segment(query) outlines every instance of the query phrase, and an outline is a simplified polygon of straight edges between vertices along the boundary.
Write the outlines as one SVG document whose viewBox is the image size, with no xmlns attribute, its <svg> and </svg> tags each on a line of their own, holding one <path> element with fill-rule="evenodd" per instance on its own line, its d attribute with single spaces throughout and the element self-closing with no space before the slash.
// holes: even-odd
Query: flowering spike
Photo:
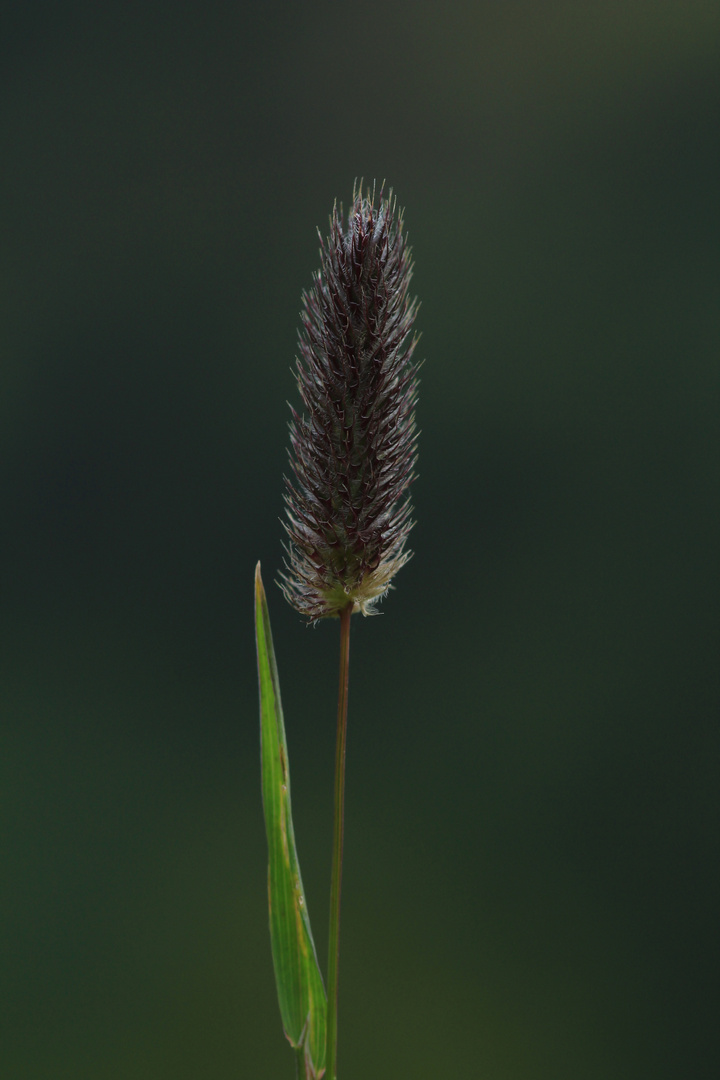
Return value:
<svg viewBox="0 0 720 1080">
<path fill-rule="evenodd" d="M 352 603 L 353 610 L 371 615 L 374 603 L 388 591 L 392 577 L 411 555 L 404 547 L 413 522 L 407 489 L 414 478 L 417 456 L 415 414 L 418 364 L 412 360 L 417 338 L 411 334 L 418 303 L 407 296 L 413 263 L 403 230 L 403 216 L 391 194 L 386 200 L 381 189 L 377 208 L 374 191 L 363 198 L 360 184 L 354 190 L 352 207 L 346 222 L 335 204 L 326 241 L 320 236 L 321 266 L 309 291 L 303 294 L 296 377 L 305 415 L 293 411 L 290 426 L 291 480 L 286 477 L 287 557 L 280 584 L 289 603 L 312 620 L 337 615 Z"/>
</svg>

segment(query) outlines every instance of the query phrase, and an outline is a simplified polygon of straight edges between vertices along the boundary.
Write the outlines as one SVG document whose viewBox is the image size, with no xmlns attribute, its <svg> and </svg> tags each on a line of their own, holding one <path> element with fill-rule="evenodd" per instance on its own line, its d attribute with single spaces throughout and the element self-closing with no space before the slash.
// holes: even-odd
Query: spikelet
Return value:
<svg viewBox="0 0 720 1080">
<path fill-rule="evenodd" d="M 372 613 L 374 603 L 387 592 L 392 578 L 411 555 L 404 547 L 413 524 L 407 489 L 414 478 L 417 456 L 415 414 L 418 364 L 412 359 L 418 338 L 411 333 L 418 303 L 407 296 L 413 263 L 403 230 L 403 218 L 391 193 L 386 200 L 381 189 L 376 207 L 374 190 L 364 197 L 357 185 L 347 222 L 335 205 L 326 242 L 321 238 L 321 266 L 309 291 L 304 293 L 296 376 L 304 414 L 292 409 L 290 428 L 291 479 L 286 478 L 287 557 L 280 584 L 289 603 L 312 620 L 337 615 L 350 604 L 364 614 Z"/>
</svg>

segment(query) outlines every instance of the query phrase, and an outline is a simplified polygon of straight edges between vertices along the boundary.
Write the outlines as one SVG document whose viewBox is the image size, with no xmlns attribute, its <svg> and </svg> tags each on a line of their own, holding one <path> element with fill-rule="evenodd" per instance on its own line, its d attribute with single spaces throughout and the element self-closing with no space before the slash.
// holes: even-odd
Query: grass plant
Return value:
<svg viewBox="0 0 720 1080">
<path fill-rule="evenodd" d="M 337 1080 L 337 1030 L 350 638 L 352 614 L 371 615 L 411 553 L 405 547 L 413 523 L 408 488 L 414 478 L 417 455 L 415 416 L 418 364 L 412 359 L 418 341 L 412 330 L 418 304 L 407 295 L 413 264 L 395 199 L 356 186 L 347 220 L 336 203 L 326 240 L 321 235 L 320 265 L 310 290 L 304 293 L 296 376 L 303 412 L 293 409 L 290 430 L 291 477 L 286 479 L 287 564 L 279 582 L 286 598 L 306 619 L 337 618 L 340 624 L 340 668 L 337 727 L 327 995 L 318 966 L 294 838 L 291 809 L 289 765 L 279 684 L 266 599 L 258 563 L 255 588 L 256 628 L 260 693 L 263 800 L 269 853 L 269 898 L 271 945 L 284 1032 L 295 1051 L 300 1080 Z"/>
</svg>

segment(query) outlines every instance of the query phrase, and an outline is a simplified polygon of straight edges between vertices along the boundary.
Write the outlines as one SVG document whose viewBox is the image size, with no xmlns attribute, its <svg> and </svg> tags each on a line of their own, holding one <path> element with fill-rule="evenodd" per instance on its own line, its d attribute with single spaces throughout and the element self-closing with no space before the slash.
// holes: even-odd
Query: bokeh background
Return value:
<svg viewBox="0 0 720 1080">
<path fill-rule="evenodd" d="M 306 629 L 272 583 L 282 562 L 281 498 L 300 295 L 318 262 L 316 229 L 361 176 L 392 183 L 406 212 L 422 306 L 421 458 L 412 559 L 378 618 L 353 625 L 340 1048 L 342 1080 L 450 1077 L 496 1080 L 626 1080 L 714 1076 L 718 1058 L 718 445 L 720 304 L 720 8 L 714 0 L 633 0 L 297 2 L 27 2 L 4 5 L 0 81 L 0 709 L 2 1074 L 10 1080 L 178 1080 L 293 1076 L 276 1006 L 267 929 L 252 606 L 253 568 L 263 560 L 284 695 L 300 856 L 318 948 L 325 965 L 338 626 Z"/>
</svg>

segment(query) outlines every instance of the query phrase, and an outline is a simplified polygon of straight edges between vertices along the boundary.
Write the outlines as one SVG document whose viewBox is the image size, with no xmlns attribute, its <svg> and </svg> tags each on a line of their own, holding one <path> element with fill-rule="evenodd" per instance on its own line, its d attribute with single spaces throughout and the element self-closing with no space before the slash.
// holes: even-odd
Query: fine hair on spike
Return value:
<svg viewBox="0 0 720 1080">
<path fill-rule="evenodd" d="M 418 339 L 412 330 L 418 306 L 408 293 L 412 272 L 411 254 L 392 190 L 384 197 L 384 181 L 377 196 L 375 185 L 363 195 L 362 180 L 354 185 L 352 203 L 347 218 L 335 203 L 326 240 L 320 235 L 320 267 L 303 296 L 296 375 L 302 410 L 290 409 L 290 477 L 286 477 L 286 561 L 280 584 L 289 603 L 310 620 L 339 615 L 346 607 L 371 615 L 375 603 L 389 590 L 392 577 L 411 556 L 405 545 L 413 524 L 408 488 L 415 476 L 417 445 L 415 414 L 418 364 L 412 359 Z"/>
</svg>

